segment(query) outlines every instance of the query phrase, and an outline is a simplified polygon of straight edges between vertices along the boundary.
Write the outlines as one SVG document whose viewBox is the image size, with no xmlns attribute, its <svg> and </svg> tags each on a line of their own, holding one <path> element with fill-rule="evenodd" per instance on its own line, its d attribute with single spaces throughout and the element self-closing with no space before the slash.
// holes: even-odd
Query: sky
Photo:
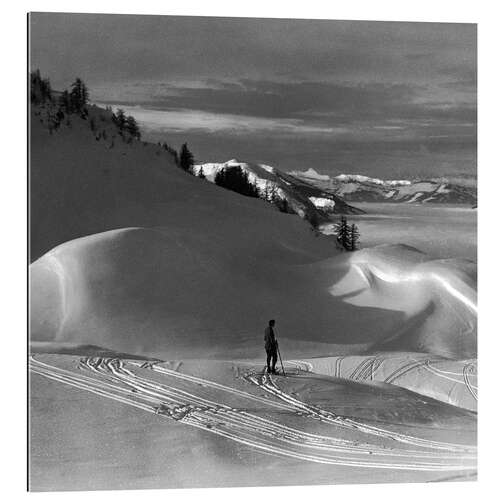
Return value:
<svg viewBox="0 0 500 500">
<path fill-rule="evenodd" d="M 232 18 L 34 13 L 30 19 L 30 68 L 39 68 L 57 90 L 68 87 L 78 75 L 88 84 L 92 102 L 120 107 L 139 121 L 145 140 L 166 142 L 177 148 L 186 141 L 198 162 L 238 160 L 267 163 L 286 171 L 314 169 L 323 174 L 355 173 L 386 178 L 401 178 L 476 175 L 477 96 L 477 63 L 476 24 L 461 24 Z"/>
</svg>

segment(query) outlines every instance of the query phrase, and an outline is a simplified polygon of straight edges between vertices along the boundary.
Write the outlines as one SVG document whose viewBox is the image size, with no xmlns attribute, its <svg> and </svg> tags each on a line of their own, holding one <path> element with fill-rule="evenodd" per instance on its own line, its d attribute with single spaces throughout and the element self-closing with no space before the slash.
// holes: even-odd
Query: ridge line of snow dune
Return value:
<svg viewBox="0 0 500 500">
<path fill-rule="evenodd" d="M 65 273 L 64 268 L 61 264 L 56 255 L 52 251 L 47 254 L 47 258 L 49 262 L 49 266 L 53 269 L 58 279 L 58 284 L 61 300 L 61 316 L 55 337 L 59 339 L 59 336 L 63 330 L 65 322 L 67 318 L 68 313 L 67 296 L 66 291 L 67 285 L 66 283 L 67 279 Z"/>
<path fill-rule="evenodd" d="M 228 413 L 220 415 L 217 411 L 208 413 L 202 411 L 186 412 L 177 420 L 188 425 L 192 425 L 206 431 L 224 436 L 229 439 L 277 454 L 314 462 L 350 466 L 415 470 L 468 470 L 475 469 L 475 464 L 467 465 L 463 463 L 464 458 L 474 460 L 475 456 L 444 455 L 439 453 L 434 455 L 425 455 L 427 459 L 434 458 L 441 461 L 435 462 L 413 461 L 409 463 L 378 462 L 377 454 L 397 457 L 405 455 L 405 450 L 396 450 L 392 453 L 386 450 L 375 450 L 370 452 L 371 460 L 330 455 L 324 455 L 330 448 L 332 452 L 366 454 L 367 450 L 345 449 L 341 446 L 326 447 L 320 443 L 307 443 L 291 441 L 283 437 L 280 432 L 271 432 L 271 436 L 267 431 L 255 426 L 243 415 Z M 35 368 L 34 372 L 51 379 L 142 409 L 151 413 L 159 413 L 153 407 L 119 396 L 108 391 L 87 386 L 84 381 L 76 381 L 80 377 L 76 374 L 70 378 L 65 378 L 63 374 L 52 373 L 49 368 Z M 313 455 L 293 450 L 292 446 L 311 448 L 317 450 Z M 138 398 L 152 399 L 140 390 L 133 395 Z M 99 363 L 99 369 L 109 368 L 111 363 Z M 230 423 L 229 431 L 220 428 L 225 422 Z M 172 418 L 172 415 L 160 413 L 159 416 Z M 165 395 L 152 393 L 160 397 L 158 404 Z M 442 459 L 452 460 L 452 462 L 442 463 Z M 271 426 L 276 424 L 271 421 L 267 421 Z M 413 453 L 409 451 L 409 456 L 413 457 Z M 266 420 L 259 417 L 259 420 Z"/>
<path fill-rule="evenodd" d="M 477 305 L 468 298 L 462 293 L 450 284 L 447 280 L 433 272 L 424 273 L 416 271 L 409 273 L 404 277 L 397 274 L 391 274 L 377 267 L 376 264 L 365 262 L 352 262 L 353 267 L 360 273 L 362 277 L 368 280 L 364 267 L 368 267 L 371 273 L 381 280 L 389 283 L 414 282 L 423 281 L 430 278 L 434 280 L 438 283 L 453 296 L 474 312 L 477 314 Z"/>
</svg>

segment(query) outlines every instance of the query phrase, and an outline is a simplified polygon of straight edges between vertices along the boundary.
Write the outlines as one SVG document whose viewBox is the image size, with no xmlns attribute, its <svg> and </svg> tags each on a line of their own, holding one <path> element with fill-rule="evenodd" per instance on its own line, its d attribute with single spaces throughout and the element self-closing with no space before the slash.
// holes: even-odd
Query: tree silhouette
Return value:
<svg viewBox="0 0 500 500">
<path fill-rule="evenodd" d="M 194 157 L 192 153 L 190 151 L 187 146 L 187 143 L 184 143 L 181 148 L 179 162 L 180 169 L 181 168 L 187 172 L 192 173 L 192 168 L 194 164 Z"/>
<path fill-rule="evenodd" d="M 203 167 L 200 167 L 200 169 L 197 175 L 197 177 L 202 178 L 200 179 L 205 179 L 206 177 L 203 170 Z"/>
<path fill-rule="evenodd" d="M 345 250 L 350 250 L 351 246 L 350 243 L 350 229 L 348 225 L 347 220 L 345 216 L 341 216 L 340 222 L 335 225 L 335 233 L 337 237 L 337 240 L 340 244 Z"/>
<path fill-rule="evenodd" d="M 127 132 L 133 137 L 139 139 L 140 139 L 141 135 L 138 124 L 137 123 L 134 117 L 129 115 L 125 118 L 124 127 Z"/>
<path fill-rule="evenodd" d="M 260 193 L 256 185 L 249 181 L 248 173 L 243 170 L 240 166 L 220 169 L 215 176 L 214 181 L 217 185 L 234 191 L 246 196 L 258 198 Z"/>
<path fill-rule="evenodd" d="M 71 91 L 69 95 L 70 99 L 71 110 L 74 112 L 85 112 L 89 97 L 88 90 L 85 84 L 80 78 L 76 78 L 76 79 L 71 86 Z"/>
<path fill-rule="evenodd" d="M 125 114 L 123 110 L 119 108 L 116 113 L 117 114 L 113 114 L 113 118 L 112 118 L 114 122 L 120 131 L 123 131 L 125 127 L 126 122 L 126 118 Z"/>
<path fill-rule="evenodd" d="M 350 227 L 349 235 L 350 245 L 350 251 L 354 251 L 358 249 L 358 245 L 360 237 L 360 235 L 358 227 L 354 224 L 353 223 Z"/>
<path fill-rule="evenodd" d="M 38 69 L 30 74 L 30 99 L 33 104 L 41 104 L 52 101 L 52 91 L 49 79 L 42 79 L 39 69 Z"/>
</svg>

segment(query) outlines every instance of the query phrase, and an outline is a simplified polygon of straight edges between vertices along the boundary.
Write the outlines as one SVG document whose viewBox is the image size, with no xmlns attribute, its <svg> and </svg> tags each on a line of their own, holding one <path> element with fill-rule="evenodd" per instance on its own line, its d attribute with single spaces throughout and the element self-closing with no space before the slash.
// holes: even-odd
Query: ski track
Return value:
<svg viewBox="0 0 500 500">
<path fill-rule="evenodd" d="M 150 362 L 141 363 L 134 361 L 125 362 L 120 359 L 88 357 L 81 359 L 78 368 L 89 375 L 47 364 L 30 356 L 30 370 L 35 374 L 136 408 L 163 417 L 171 419 L 271 454 L 323 464 L 386 469 L 399 469 L 421 471 L 460 471 L 476 469 L 475 447 L 450 444 L 413 437 L 363 424 L 304 403 L 283 391 L 269 375 L 249 372 L 242 376 L 279 400 L 275 401 L 215 382 L 175 371 Z M 250 413 L 190 392 L 200 387 L 265 404 L 280 410 L 291 412 L 298 417 L 307 417 L 331 424 L 424 448 L 416 450 L 395 449 L 310 433 Z M 137 374 L 135 370 L 140 371 L 153 370 L 168 379 L 181 382 L 183 388 L 165 384 Z M 186 384 L 192 387 L 189 391 L 185 389 Z"/>
<path fill-rule="evenodd" d="M 478 399 L 477 392 L 477 388 L 472 385 L 470 381 L 469 376 L 475 369 L 475 368 L 474 364 L 470 363 L 466 365 L 465 365 L 463 369 L 463 376 L 467 387 L 469 391 L 477 402 Z"/>
</svg>

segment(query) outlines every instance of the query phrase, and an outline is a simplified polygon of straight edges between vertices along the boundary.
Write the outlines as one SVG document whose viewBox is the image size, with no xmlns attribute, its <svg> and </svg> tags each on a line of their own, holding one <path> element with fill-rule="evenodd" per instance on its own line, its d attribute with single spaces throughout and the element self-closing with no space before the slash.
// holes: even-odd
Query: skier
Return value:
<svg viewBox="0 0 500 500">
<path fill-rule="evenodd" d="M 273 328 L 275 324 L 275 320 L 273 319 L 269 321 L 269 326 L 265 330 L 265 334 L 264 338 L 265 342 L 265 348 L 267 356 L 267 372 L 269 373 L 276 374 L 276 370 L 275 368 L 277 361 L 277 355 L 278 343 L 275 337 Z M 270 363 L 272 360 L 272 368 Z"/>
</svg>

